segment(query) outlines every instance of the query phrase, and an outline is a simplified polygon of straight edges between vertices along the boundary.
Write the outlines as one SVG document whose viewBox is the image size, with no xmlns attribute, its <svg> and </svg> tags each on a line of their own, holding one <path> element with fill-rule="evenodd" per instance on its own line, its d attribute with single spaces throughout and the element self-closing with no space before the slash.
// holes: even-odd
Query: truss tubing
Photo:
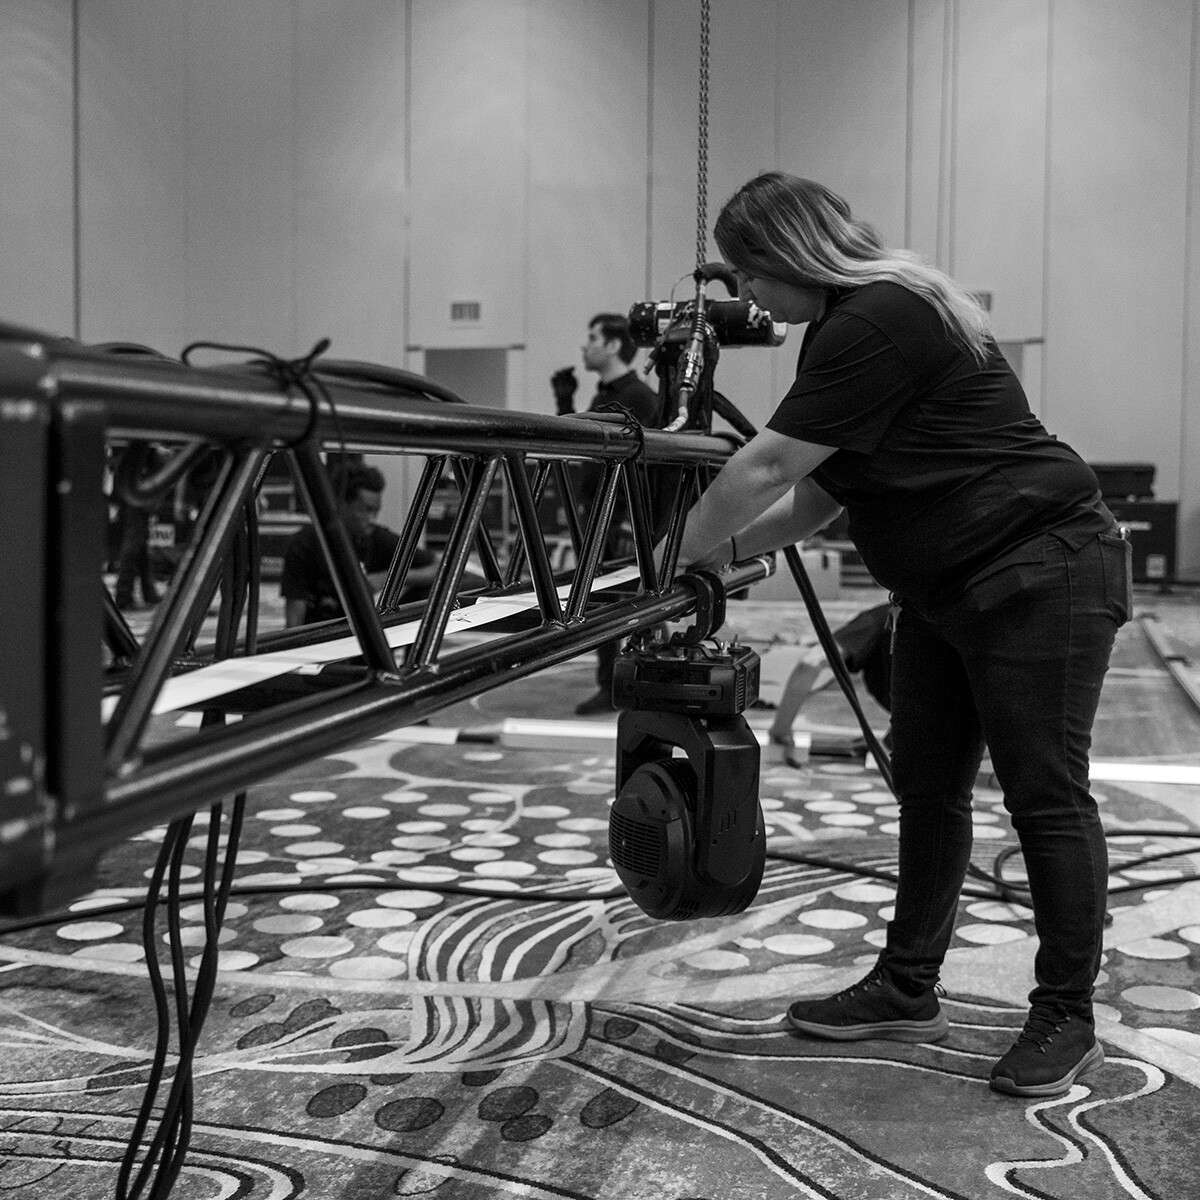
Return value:
<svg viewBox="0 0 1200 1200">
<path fill-rule="evenodd" d="M 45 907 L 87 888 L 90 864 L 103 849 L 140 830 L 184 815 L 311 758 L 330 753 L 614 640 L 696 611 L 697 584 L 673 573 L 687 508 L 709 476 L 736 447 L 730 439 L 699 431 L 635 430 L 619 415 L 559 417 L 470 406 L 428 379 L 372 364 L 321 361 L 303 378 L 266 361 L 203 369 L 157 356 L 120 356 L 0 325 L 0 426 L 10 448 L 0 470 L 22 469 L 21 487 L 33 489 L 38 571 L 16 577 L 0 610 L 9 639 L 33 638 L 41 652 L 15 663 L 0 698 L 19 736 L 0 763 L 9 798 L 0 814 L 0 859 L 10 912 Z M 136 638 L 101 582 L 101 478 L 105 449 L 114 440 L 153 440 L 196 462 L 207 453 L 217 463 L 196 526 L 147 634 Z M 286 455 L 330 566 L 347 618 L 259 635 L 255 624 L 258 578 L 256 499 L 271 455 Z M 375 600 L 340 519 L 321 457 L 322 449 L 417 456 L 424 461 L 386 582 Z M 199 630 L 219 591 L 221 628 L 238 632 L 239 659 L 252 665 L 284 650 L 302 658 L 350 635 L 355 642 L 341 661 L 206 700 L 200 708 L 244 719 L 186 731 L 153 723 L 172 685 L 196 672 L 219 670 L 214 647 L 198 644 Z M 440 480 L 447 471 L 456 480 L 460 501 L 429 598 L 413 604 L 399 601 Z M 482 603 L 507 600 L 528 611 L 523 627 L 464 645 L 447 632 L 453 618 Z M 555 575 L 538 510 L 551 483 L 562 500 L 577 567 Z M 516 534 L 500 547 L 482 517 L 496 479 L 507 481 Z M 577 459 L 599 464 L 602 480 L 582 522 L 566 464 Z M 621 496 L 635 549 L 632 560 L 615 560 L 605 551 Z M 0 514 L 6 549 L 28 535 L 29 503 Z M 771 573 L 771 559 L 755 559 L 735 567 L 725 582 L 734 591 Z M 468 592 L 463 581 L 472 555 L 485 584 Z M 667 548 L 661 581 L 651 551 L 665 530 Z M 108 647 L 108 666 L 97 666 L 97 642 Z"/>
</svg>

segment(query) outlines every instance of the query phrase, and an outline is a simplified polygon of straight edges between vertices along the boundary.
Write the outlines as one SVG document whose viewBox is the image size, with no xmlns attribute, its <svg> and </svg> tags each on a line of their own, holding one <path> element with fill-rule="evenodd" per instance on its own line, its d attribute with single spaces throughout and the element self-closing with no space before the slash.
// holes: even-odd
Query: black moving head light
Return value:
<svg viewBox="0 0 1200 1200">
<path fill-rule="evenodd" d="M 745 910 L 757 894 L 765 863 L 765 825 L 758 798 L 760 746 L 741 712 L 758 697 L 759 657 L 746 647 L 708 647 L 689 642 L 686 635 L 675 634 L 669 644 L 629 649 L 617 660 L 613 692 L 614 704 L 625 709 L 618 718 L 616 796 L 609 816 L 609 848 L 614 868 L 633 901 L 652 918 L 680 920 L 729 915 Z"/>
</svg>

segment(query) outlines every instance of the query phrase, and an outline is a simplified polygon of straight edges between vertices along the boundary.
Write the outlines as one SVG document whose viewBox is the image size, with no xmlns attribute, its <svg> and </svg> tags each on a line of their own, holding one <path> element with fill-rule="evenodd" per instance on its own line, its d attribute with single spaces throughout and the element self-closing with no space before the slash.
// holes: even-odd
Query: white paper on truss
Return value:
<svg viewBox="0 0 1200 1200">
<path fill-rule="evenodd" d="M 461 732 L 458 728 L 420 725 L 407 725 L 375 736 L 372 740 L 379 740 L 417 744 L 452 745 L 457 742 Z"/>
<path fill-rule="evenodd" d="M 362 653 L 357 637 L 349 636 L 298 648 L 224 660 L 168 680 L 157 698 L 153 711 L 157 715 L 188 707 L 243 688 L 291 673 L 358 656 Z M 536 595 L 530 591 L 507 597 L 485 598 L 470 606 L 452 611 L 446 626 L 446 636 L 480 626 L 538 607 Z M 393 649 L 412 644 L 420 625 L 419 620 L 386 628 L 384 632 L 389 646 Z M 638 567 L 631 566 L 595 579 L 592 590 L 601 591 L 639 578 Z M 107 697 L 102 706 L 103 720 L 109 719 L 117 702 L 117 697 Z M 560 599 L 565 600 L 570 593 L 570 584 L 557 588 Z"/>
</svg>

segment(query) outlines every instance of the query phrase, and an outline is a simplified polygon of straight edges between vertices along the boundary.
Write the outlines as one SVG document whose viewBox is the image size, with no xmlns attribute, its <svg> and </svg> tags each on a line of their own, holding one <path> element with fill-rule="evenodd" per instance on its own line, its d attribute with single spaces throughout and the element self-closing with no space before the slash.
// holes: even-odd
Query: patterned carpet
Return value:
<svg viewBox="0 0 1200 1200">
<path fill-rule="evenodd" d="M 173 1195 L 184 1200 L 553 1197 L 605 1200 L 722 1200 L 1052 1197 L 1056 1200 L 1183 1200 L 1200 1179 L 1200 884 L 1179 882 L 1195 860 L 1174 859 L 1122 869 L 1122 863 L 1175 845 L 1140 830 L 1200 829 L 1194 788 L 1130 783 L 1097 787 L 1113 841 L 1113 882 L 1154 885 L 1115 896 L 1098 1012 L 1108 1062 L 1059 1099 L 1029 1103 L 989 1092 L 986 1074 L 1022 1024 L 1033 956 L 1027 908 L 966 895 L 944 979 L 952 1034 L 940 1045 L 816 1042 L 787 1034 L 780 1017 L 790 999 L 838 988 L 860 976 L 882 942 L 894 887 L 859 871 L 894 864 L 897 807 L 878 776 L 854 762 L 814 761 L 801 770 L 764 755 L 761 792 L 770 852 L 816 852 L 847 864 L 845 871 L 770 858 L 758 900 L 740 916 L 688 923 L 654 922 L 623 897 L 606 857 L 607 806 L 613 789 L 613 748 L 516 749 L 497 742 L 425 745 L 382 737 L 253 789 L 222 941 L 221 974 L 197 1058 L 193 1146 Z M 63 920 L 0 941 L 0 1191 L 19 1200 L 108 1198 L 146 1081 L 155 1024 L 136 912 L 101 910 L 140 893 L 164 831 L 153 829 L 105 858 L 101 888 Z M 591 662 L 583 658 L 440 715 L 438 724 L 494 728 L 501 717 L 562 715 L 590 689 Z M 1012 837 L 998 792 L 976 792 L 976 862 L 986 868 Z M 1100 751 L 1144 665 L 1120 658 L 1096 733 Z M 846 724 L 841 698 L 822 693 L 810 719 Z M 182 939 L 200 953 L 202 909 L 184 905 Z M 207 834 L 199 818 L 185 873 L 197 878 Z"/>
</svg>

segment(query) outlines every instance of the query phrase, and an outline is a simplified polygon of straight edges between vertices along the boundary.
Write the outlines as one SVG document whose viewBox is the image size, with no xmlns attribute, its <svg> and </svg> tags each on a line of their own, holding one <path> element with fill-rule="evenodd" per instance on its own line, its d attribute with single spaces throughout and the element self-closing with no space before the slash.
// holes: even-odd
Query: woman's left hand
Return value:
<svg viewBox="0 0 1200 1200">
<path fill-rule="evenodd" d="M 706 551 L 688 556 L 686 545 L 682 547 L 678 565 L 681 570 L 690 568 L 711 570 L 721 572 L 727 570 L 734 560 L 734 551 L 733 538 L 725 538 Z M 661 570 L 665 547 L 665 542 L 660 544 L 655 548 L 654 557 L 656 570 Z"/>
</svg>

